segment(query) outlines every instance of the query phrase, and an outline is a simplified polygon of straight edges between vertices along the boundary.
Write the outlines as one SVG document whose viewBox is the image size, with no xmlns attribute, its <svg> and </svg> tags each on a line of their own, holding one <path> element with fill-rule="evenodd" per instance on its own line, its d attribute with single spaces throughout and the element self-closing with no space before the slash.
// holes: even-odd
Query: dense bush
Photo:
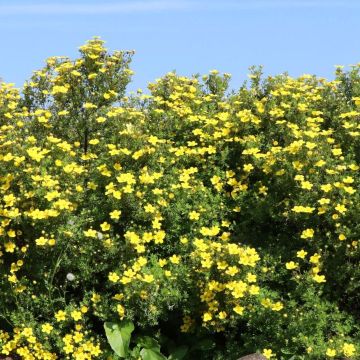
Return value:
<svg viewBox="0 0 360 360">
<path fill-rule="evenodd" d="M 4 82 L 0 86 L 0 353 L 23 359 L 115 359 L 105 335 L 104 321 L 133 321 L 136 335 L 149 335 L 160 343 L 162 353 L 168 357 L 174 347 L 192 348 L 185 356 L 189 359 L 233 359 L 257 350 L 272 359 L 290 359 L 360 358 L 360 246 L 359 162 L 360 158 L 360 64 L 347 71 L 337 68 L 334 82 L 308 75 L 295 79 L 286 75 L 264 78 L 258 68 L 251 69 L 250 83 L 233 92 L 228 91 L 229 75 L 212 71 L 206 76 L 188 78 L 169 73 L 149 86 L 150 94 L 124 95 L 132 73 L 129 68 L 132 52 L 108 53 L 100 39 L 95 38 L 80 48 L 81 58 L 53 57 L 19 90 Z"/>
</svg>

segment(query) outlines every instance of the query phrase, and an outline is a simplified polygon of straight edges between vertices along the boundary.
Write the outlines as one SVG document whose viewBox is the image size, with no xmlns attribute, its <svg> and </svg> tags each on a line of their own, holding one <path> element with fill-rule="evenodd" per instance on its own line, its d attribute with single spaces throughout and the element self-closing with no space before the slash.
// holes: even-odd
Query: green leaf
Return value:
<svg viewBox="0 0 360 360">
<path fill-rule="evenodd" d="M 140 353 L 142 360 L 166 360 L 166 357 L 160 353 L 160 351 L 149 349 L 143 348 Z"/>
<path fill-rule="evenodd" d="M 182 360 L 187 354 L 189 349 L 188 346 L 183 345 L 176 348 L 170 355 L 168 359 L 171 360 Z"/>
<path fill-rule="evenodd" d="M 160 347 L 159 343 L 155 339 L 148 336 L 139 336 L 139 337 L 135 339 L 136 344 L 148 349 L 150 349 L 160 351 Z"/>
<path fill-rule="evenodd" d="M 284 349 L 281 349 L 281 353 L 282 353 L 286 355 L 293 355 L 293 351 Z M 288 359 L 290 360 L 293 358 Z"/>
<path fill-rule="evenodd" d="M 105 330 L 106 336 L 111 347 L 115 353 L 121 357 L 125 358 L 128 354 L 131 335 L 134 329 L 134 324 L 128 320 L 123 321 L 114 323 L 115 322 L 105 322 L 104 326 Z"/>
</svg>

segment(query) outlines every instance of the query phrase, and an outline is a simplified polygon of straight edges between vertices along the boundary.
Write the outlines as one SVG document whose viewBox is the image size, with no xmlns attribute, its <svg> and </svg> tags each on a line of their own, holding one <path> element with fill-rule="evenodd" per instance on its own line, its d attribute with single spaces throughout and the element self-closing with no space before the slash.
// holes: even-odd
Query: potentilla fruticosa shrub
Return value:
<svg viewBox="0 0 360 360">
<path fill-rule="evenodd" d="M 360 246 L 359 162 L 360 158 L 360 64 L 346 71 L 338 67 L 333 82 L 307 74 L 295 79 L 285 74 L 264 78 L 259 68 L 251 68 L 250 80 L 237 91 L 228 92 L 229 75 L 213 70 L 207 75 L 188 78 L 169 73 L 149 85 L 149 95 L 139 91 L 126 96 L 126 87 L 133 73 L 129 67 L 133 53 L 125 51 L 109 53 L 98 37 L 80 47 L 80 58 L 53 57 L 19 90 L 3 82 L 0 87 L 0 353 L 18 359 L 116 359 L 105 335 L 104 322 L 132 321 L 135 334 L 152 336 L 162 347 L 156 359 L 164 359 L 176 345 L 191 350 L 171 359 L 235 359 L 248 353 L 259 352 L 269 359 L 360 359 Z"/>
</svg>

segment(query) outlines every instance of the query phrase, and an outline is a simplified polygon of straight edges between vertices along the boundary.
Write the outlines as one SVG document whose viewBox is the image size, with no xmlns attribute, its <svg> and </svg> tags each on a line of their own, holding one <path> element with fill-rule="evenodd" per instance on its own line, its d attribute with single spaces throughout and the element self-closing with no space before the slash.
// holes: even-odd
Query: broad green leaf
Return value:
<svg viewBox="0 0 360 360">
<path fill-rule="evenodd" d="M 183 345 L 176 348 L 170 355 L 168 359 L 171 360 L 182 360 L 187 354 L 189 349 L 188 346 Z"/>
<path fill-rule="evenodd" d="M 121 357 L 125 358 L 128 354 L 131 335 L 134 329 L 134 326 L 132 322 L 127 320 L 122 321 L 114 323 L 115 322 L 106 322 L 104 325 L 106 336 L 111 347 L 115 353 Z"/>
<path fill-rule="evenodd" d="M 160 353 L 160 351 L 149 349 L 143 348 L 140 353 L 142 360 L 166 360 L 166 357 Z"/>
</svg>

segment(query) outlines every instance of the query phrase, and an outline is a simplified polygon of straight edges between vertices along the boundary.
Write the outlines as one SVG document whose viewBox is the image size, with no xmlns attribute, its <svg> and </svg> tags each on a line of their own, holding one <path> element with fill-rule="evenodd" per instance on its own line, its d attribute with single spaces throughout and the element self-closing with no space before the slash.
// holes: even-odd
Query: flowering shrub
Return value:
<svg viewBox="0 0 360 360">
<path fill-rule="evenodd" d="M 108 53 L 100 39 L 95 38 L 80 47 L 80 58 L 74 61 L 66 57 L 53 57 L 19 90 L 4 82 L 0 86 L 0 354 L 27 359 L 117 359 L 107 341 L 103 326 L 105 322 L 132 321 L 138 336 L 152 335 L 162 347 L 156 359 L 164 358 L 179 346 L 186 350 L 171 359 L 234 359 L 251 352 L 262 352 L 267 359 L 308 359 L 343 358 L 360 359 L 360 308 L 358 295 L 360 286 L 359 162 L 360 158 L 360 64 L 345 73 L 339 66 L 334 82 L 308 75 L 295 79 L 285 75 L 263 78 L 260 69 L 252 68 L 250 83 L 231 93 L 227 92 L 230 76 L 213 70 L 206 76 L 188 78 L 169 73 L 149 86 L 150 94 L 124 95 L 132 73 L 129 66 L 133 52 Z"/>
</svg>

